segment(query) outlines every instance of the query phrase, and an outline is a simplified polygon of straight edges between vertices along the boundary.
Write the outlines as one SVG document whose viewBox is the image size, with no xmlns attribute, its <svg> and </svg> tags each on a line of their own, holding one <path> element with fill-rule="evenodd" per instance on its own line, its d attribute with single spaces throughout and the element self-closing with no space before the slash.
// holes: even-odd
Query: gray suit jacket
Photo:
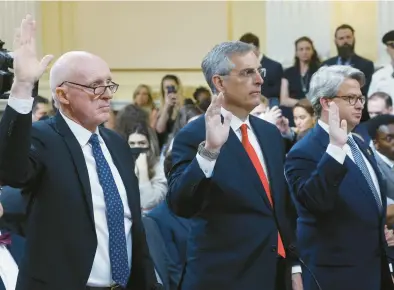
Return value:
<svg viewBox="0 0 394 290">
<path fill-rule="evenodd" d="M 376 158 L 378 166 L 382 174 L 386 181 L 387 185 L 387 191 L 386 193 L 388 198 L 390 198 L 394 200 L 394 169 L 391 169 L 387 163 L 377 154 L 375 153 Z"/>
</svg>

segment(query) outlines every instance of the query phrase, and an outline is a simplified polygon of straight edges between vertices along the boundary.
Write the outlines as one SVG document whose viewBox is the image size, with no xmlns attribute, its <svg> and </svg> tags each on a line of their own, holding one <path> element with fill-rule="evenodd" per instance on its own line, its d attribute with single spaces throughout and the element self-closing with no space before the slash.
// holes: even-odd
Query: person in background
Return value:
<svg viewBox="0 0 394 290">
<path fill-rule="evenodd" d="M 202 86 L 201 86 L 197 88 L 193 94 L 193 99 L 194 97 L 197 106 L 204 112 L 206 112 L 206 111 L 209 106 L 211 102 L 211 92 L 206 88 Z"/>
<path fill-rule="evenodd" d="M 393 104 L 392 99 L 387 93 L 378 91 L 378 92 L 373 93 L 369 98 L 368 103 L 368 111 L 370 118 L 373 118 L 379 115 L 388 114 L 393 114 Z"/>
<path fill-rule="evenodd" d="M 365 84 L 365 76 L 360 70 L 344 65 L 322 66 L 312 78 L 308 95 L 318 119 L 316 126 L 307 135 L 294 145 L 287 155 L 285 165 L 285 174 L 298 215 L 297 224 L 297 241 L 302 258 L 310 271 L 303 271 L 304 290 L 319 290 L 314 277 L 316 277 L 322 289 L 348 290 L 353 289 L 394 289 L 393 281 L 390 274 L 384 226 L 386 207 L 386 187 L 370 148 L 358 137 L 350 132 L 360 121 L 365 100 L 360 88 Z"/>
<path fill-rule="evenodd" d="M 315 121 L 314 110 L 311 103 L 308 99 L 302 99 L 297 102 L 293 108 L 293 113 L 295 125 L 295 129 L 294 127 L 293 130 L 296 136 L 294 141 L 299 141 L 302 137 L 306 135 L 306 133 L 310 131 L 309 130 L 315 126 Z"/>
<path fill-rule="evenodd" d="M 133 94 L 133 103 L 138 106 L 145 110 L 148 113 L 149 117 L 149 124 L 153 129 L 154 127 L 155 129 L 158 116 L 158 110 L 155 106 L 152 95 L 152 91 L 150 87 L 149 86 L 144 84 L 140 84 L 135 90 Z"/>
<path fill-rule="evenodd" d="M 294 126 L 294 118 L 292 113 L 292 109 L 298 101 L 305 98 L 309 90 L 309 84 L 312 76 L 320 66 L 321 62 L 311 39 L 305 36 L 303 36 L 295 41 L 295 50 L 294 65 L 284 71 L 284 76 L 281 84 L 280 103 L 282 107 L 282 114 L 289 120 L 290 126 Z"/>
<path fill-rule="evenodd" d="M 243 42 L 254 45 L 255 47 L 255 52 L 257 56 L 262 67 L 266 69 L 267 73 L 261 88 L 261 94 L 265 96 L 268 99 L 274 98 L 279 99 L 280 95 L 281 86 L 281 82 L 283 77 L 283 69 L 282 65 L 278 62 L 269 58 L 264 54 L 260 50 L 260 42 L 258 37 L 254 34 L 250 33 L 246 33 L 240 37 L 240 41 Z"/>
<path fill-rule="evenodd" d="M 382 42 L 386 47 L 386 51 L 392 61 L 379 69 L 372 75 L 372 80 L 368 92 L 368 97 L 372 96 L 376 92 L 383 92 L 390 96 L 393 99 L 394 97 L 394 67 L 393 69 L 394 61 L 394 30 L 393 30 L 386 33 L 382 38 Z M 393 100 L 391 101 L 393 104 Z"/>
<path fill-rule="evenodd" d="M 135 126 L 139 124 L 143 124 L 148 126 L 150 144 L 152 147 L 155 156 L 160 156 L 159 142 L 157 134 L 155 130 L 149 126 L 149 116 L 147 112 L 138 106 L 134 104 L 129 104 L 117 113 L 115 123 L 115 131 L 119 133 L 127 141 L 131 131 L 134 130 Z"/>
<path fill-rule="evenodd" d="M 176 117 L 178 114 L 179 109 L 182 104 L 183 96 L 181 95 L 182 91 L 181 85 L 180 81 L 178 77 L 174 75 L 165 75 L 161 81 L 161 99 L 162 97 L 161 107 L 158 115 L 158 119 L 156 125 L 156 130 L 158 134 L 159 146 L 161 149 L 167 141 L 169 135 L 173 128 Z"/>
<path fill-rule="evenodd" d="M 356 42 L 355 35 L 355 31 L 353 27 L 347 24 L 342 24 L 336 28 L 334 36 L 335 40 L 335 44 L 337 48 L 338 55 L 329 59 L 325 60 L 321 65 L 349 65 L 363 72 L 365 76 L 365 85 L 361 89 L 363 96 L 367 96 L 374 71 L 374 65 L 372 61 L 368 59 L 364 58 L 360 56 L 355 53 L 355 46 Z M 367 109 L 368 103 L 368 99 L 366 99 L 366 103 L 364 107 L 361 122 L 367 121 L 369 118 L 368 110 Z"/>
<path fill-rule="evenodd" d="M 35 122 L 40 120 L 44 118 L 43 117 L 48 115 L 49 111 L 49 103 L 48 99 L 43 97 L 39 95 L 37 95 L 34 99 L 32 113 L 32 121 Z"/>
<path fill-rule="evenodd" d="M 128 137 L 128 141 L 130 148 L 146 149 L 146 151 L 141 152 L 135 162 L 135 171 L 139 184 L 142 214 L 147 212 L 159 204 L 164 199 L 167 192 L 167 181 L 164 174 L 164 169 L 162 165 L 159 161 L 159 157 L 155 154 L 155 150 L 150 140 L 150 136 L 147 124 L 139 123 L 132 128 Z"/>
</svg>

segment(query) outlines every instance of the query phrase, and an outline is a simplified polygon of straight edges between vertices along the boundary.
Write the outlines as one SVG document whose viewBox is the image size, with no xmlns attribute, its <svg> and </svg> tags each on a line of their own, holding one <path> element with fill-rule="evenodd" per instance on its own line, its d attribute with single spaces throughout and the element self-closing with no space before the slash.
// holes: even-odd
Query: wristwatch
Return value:
<svg viewBox="0 0 394 290">
<path fill-rule="evenodd" d="M 198 154 L 205 159 L 206 159 L 209 161 L 213 161 L 217 159 L 219 155 L 220 151 L 213 152 L 206 149 L 205 146 L 206 141 L 204 141 L 200 143 L 198 149 Z"/>
</svg>

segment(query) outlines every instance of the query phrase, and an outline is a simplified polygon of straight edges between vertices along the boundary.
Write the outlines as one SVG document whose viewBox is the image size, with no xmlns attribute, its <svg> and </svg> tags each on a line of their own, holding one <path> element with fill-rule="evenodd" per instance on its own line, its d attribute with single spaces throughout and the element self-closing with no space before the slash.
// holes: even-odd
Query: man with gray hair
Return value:
<svg viewBox="0 0 394 290">
<path fill-rule="evenodd" d="M 385 238 L 386 189 L 372 151 L 365 142 L 351 132 L 360 121 L 366 98 L 361 93 L 361 88 L 366 81 L 363 72 L 349 66 L 335 65 L 321 68 L 312 77 L 308 96 L 319 119 L 316 126 L 292 148 L 286 159 L 285 172 L 298 213 L 297 228 L 297 240 L 302 259 L 314 275 L 318 283 L 309 272 L 304 271 L 303 276 L 304 290 L 327 289 L 345 290 L 368 289 L 394 289 L 390 274 L 386 253 L 387 245 Z"/>
<path fill-rule="evenodd" d="M 290 216 L 291 202 L 283 172 L 284 152 L 284 145 L 281 134 L 275 126 L 250 114 L 253 109 L 260 104 L 261 87 L 265 73 L 251 45 L 238 41 L 221 43 L 213 48 L 203 60 L 202 67 L 207 83 L 216 95 L 204 116 L 190 123 L 179 132 L 175 139 L 172 150 L 173 166 L 169 176 L 169 189 L 167 201 L 171 210 L 178 215 L 192 220 L 186 267 L 180 287 L 183 290 L 225 289 L 269 290 L 302 289 L 301 275 L 295 264 L 294 227 L 296 217 Z"/>
</svg>

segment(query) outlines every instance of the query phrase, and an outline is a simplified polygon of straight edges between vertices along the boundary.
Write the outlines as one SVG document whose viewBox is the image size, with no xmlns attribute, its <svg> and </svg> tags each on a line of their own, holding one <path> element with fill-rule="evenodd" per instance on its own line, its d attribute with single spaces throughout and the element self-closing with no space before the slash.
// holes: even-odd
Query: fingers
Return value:
<svg viewBox="0 0 394 290">
<path fill-rule="evenodd" d="M 342 120 L 340 125 L 342 130 L 345 130 L 343 131 L 347 132 L 347 121 L 346 120 Z"/>
<path fill-rule="evenodd" d="M 19 28 L 15 29 L 14 38 L 13 46 L 13 50 L 15 51 L 20 47 L 21 35 L 21 30 L 22 29 Z"/>
<path fill-rule="evenodd" d="M 212 99 L 211 103 L 206 112 L 206 115 L 216 115 L 221 113 L 221 109 L 223 102 L 224 97 L 222 92 L 220 92 L 219 95 L 214 95 Z"/>
<path fill-rule="evenodd" d="M 43 74 L 49 65 L 52 60 L 53 60 L 54 56 L 52 55 L 48 55 L 44 56 L 40 63 L 40 66 L 41 72 L 39 73 Z"/>
<path fill-rule="evenodd" d="M 32 15 L 27 15 L 25 19 L 22 20 L 21 27 L 21 43 L 22 45 L 30 42 L 33 35 L 33 26 L 34 28 L 33 20 L 31 16 Z"/>
</svg>

